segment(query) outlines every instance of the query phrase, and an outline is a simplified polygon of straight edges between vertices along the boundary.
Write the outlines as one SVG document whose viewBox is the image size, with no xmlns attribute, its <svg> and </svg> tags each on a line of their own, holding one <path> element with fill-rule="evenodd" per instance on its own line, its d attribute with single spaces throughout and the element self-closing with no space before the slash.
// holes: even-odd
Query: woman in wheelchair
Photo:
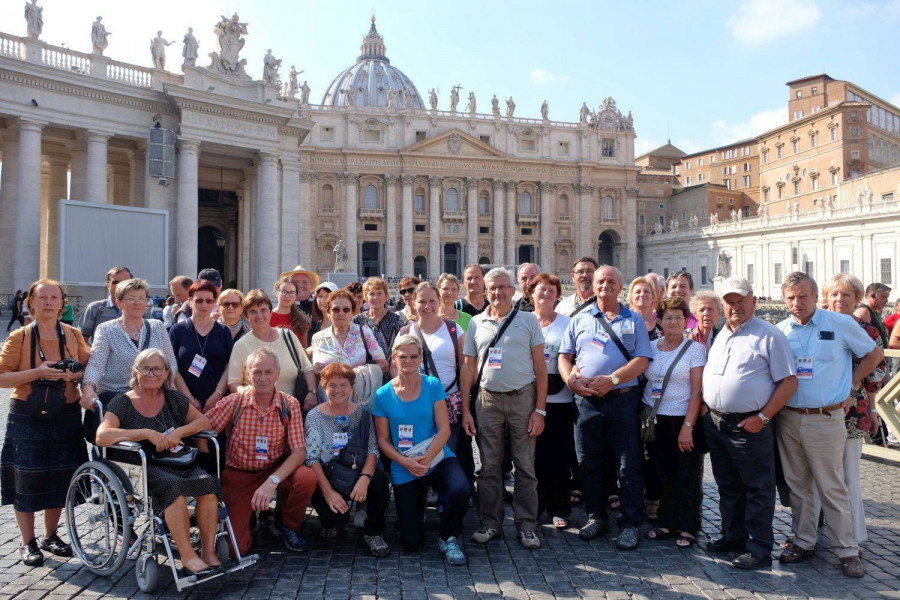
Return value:
<svg viewBox="0 0 900 600">
<path fill-rule="evenodd" d="M 173 466 L 173 453 L 177 455 L 182 446 L 182 439 L 211 428 L 209 420 L 192 405 L 187 398 L 172 387 L 173 375 L 165 354 L 157 348 L 149 348 L 140 352 L 135 359 L 129 384 L 131 391 L 117 395 L 109 402 L 95 441 L 102 447 L 125 441 L 140 442 L 148 457 L 148 488 L 155 513 L 162 512 L 171 536 L 177 546 L 185 575 L 208 575 L 224 568 L 216 555 L 215 544 L 218 519 L 219 482 L 196 464 Z M 202 550 L 199 556 L 190 543 L 190 521 L 186 496 L 195 498 L 195 519 L 200 532 Z"/>
<path fill-rule="evenodd" d="M 66 497 L 68 483 L 76 469 L 88 458 L 81 432 L 81 414 L 77 383 L 82 377 L 81 365 L 88 359 L 89 349 L 79 330 L 58 321 L 63 308 L 63 291 L 58 281 L 38 280 L 30 286 L 27 301 L 35 323 L 13 332 L 6 341 L 0 354 L 0 387 L 13 388 L 0 467 L 2 474 L 2 505 L 13 504 L 23 544 L 20 550 L 21 559 L 28 566 L 41 565 L 44 559 L 41 549 L 63 557 L 72 556 L 72 547 L 60 539 L 56 532 Z M 34 537 L 34 513 L 44 510 L 44 537 L 39 541 Z M 89 408 L 94 402 L 83 398 L 84 405 Z"/>
</svg>

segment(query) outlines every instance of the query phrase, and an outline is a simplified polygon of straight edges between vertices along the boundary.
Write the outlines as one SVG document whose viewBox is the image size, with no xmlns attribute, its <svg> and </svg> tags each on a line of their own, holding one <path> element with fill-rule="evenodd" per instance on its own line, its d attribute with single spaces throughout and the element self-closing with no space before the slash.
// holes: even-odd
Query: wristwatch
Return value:
<svg viewBox="0 0 900 600">
<path fill-rule="evenodd" d="M 615 385 L 619 385 L 620 381 L 619 377 L 617 376 L 614 373 L 610 375 L 611 382 Z"/>
<path fill-rule="evenodd" d="M 685 420 L 683 424 L 684 426 L 689 428 L 693 426 L 693 424 L 691 421 Z"/>
<path fill-rule="evenodd" d="M 769 424 L 770 420 L 770 419 L 765 416 L 761 410 L 757 415 L 761 420 L 762 422 L 763 427 L 767 426 Z"/>
<path fill-rule="evenodd" d="M 277 475 L 273 474 L 274 475 L 271 475 L 269 479 L 273 484 L 278 485 L 280 484 L 281 480 Z"/>
<path fill-rule="evenodd" d="M 534 411 L 536 413 L 543 417 L 546 417 L 547 413 L 546 410 L 535 408 Z"/>
</svg>

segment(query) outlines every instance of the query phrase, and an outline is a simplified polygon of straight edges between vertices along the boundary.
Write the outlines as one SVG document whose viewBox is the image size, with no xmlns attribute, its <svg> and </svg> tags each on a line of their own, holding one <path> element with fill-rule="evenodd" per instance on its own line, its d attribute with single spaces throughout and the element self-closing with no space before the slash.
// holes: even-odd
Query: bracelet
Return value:
<svg viewBox="0 0 900 600">
<path fill-rule="evenodd" d="M 364 477 L 368 478 L 371 482 L 372 478 L 372 475 L 366 473 L 362 473 L 361 472 L 360 477 Z"/>
</svg>

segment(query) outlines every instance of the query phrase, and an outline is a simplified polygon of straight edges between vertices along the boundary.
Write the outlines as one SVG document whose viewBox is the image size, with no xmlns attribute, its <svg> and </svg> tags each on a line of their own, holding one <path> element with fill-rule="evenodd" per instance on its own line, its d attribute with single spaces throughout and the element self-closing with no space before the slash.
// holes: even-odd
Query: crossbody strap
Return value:
<svg viewBox="0 0 900 600">
<path fill-rule="evenodd" d="M 596 298 L 595 296 L 592 296 L 584 302 L 568 316 L 573 317 L 577 314 L 588 308 L 595 302 Z"/>
<path fill-rule="evenodd" d="M 141 351 L 145 350 L 149 347 L 151 331 L 150 330 L 150 324 L 148 320 L 144 318 L 143 323 L 144 340 L 141 346 Z"/>
<path fill-rule="evenodd" d="M 670 379 L 675 367 L 686 352 L 693 342 L 688 339 L 676 356 L 670 365 L 664 377 L 661 388 L 660 397 L 655 400 L 650 416 L 651 420 L 655 419 L 657 413 L 664 395 Z"/>
<path fill-rule="evenodd" d="M 496 345 L 504 333 L 515 317 L 519 309 L 517 308 L 513 308 L 509 316 L 500 328 L 486 349 L 480 360 L 480 364 L 476 383 L 480 383 L 490 349 Z"/>
<path fill-rule="evenodd" d="M 294 346 L 287 329 L 281 328 L 281 336 L 285 343 L 288 349 L 289 354 L 297 369 L 299 375 L 301 366 L 300 359 Z"/>
<path fill-rule="evenodd" d="M 594 316 L 599 322 L 616 346 L 626 359 L 626 361 L 631 361 L 633 357 L 628 351 L 621 340 L 606 320 L 604 315 L 600 313 Z"/>
</svg>

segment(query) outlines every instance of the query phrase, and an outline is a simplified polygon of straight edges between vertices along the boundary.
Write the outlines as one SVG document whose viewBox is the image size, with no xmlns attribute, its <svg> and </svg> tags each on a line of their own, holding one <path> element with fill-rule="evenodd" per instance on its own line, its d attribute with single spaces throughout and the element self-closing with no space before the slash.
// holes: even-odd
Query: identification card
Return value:
<svg viewBox="0 0 900 600">
<path fill-rule="evenodd" d="M 400 424 L 398 428 L 399 439 L 398 444 L 398 448 L 403 449 L 408 449 L 413 447 L 413 425 L 406 425 Z"/>
<path fill-rule="evenodd" d="M 813 360 L 811 356 L 802 356 L 797 358 L 797 378 L 801 380 L 805 379 L 809 380 L 813 379 Z"/>
<path fill-rule="evenodd" d="M 634 335 L 634 322 L 628 321 L 623 322 L 622 327 L 622 335 Z"/>
<path fill-rule="evenodd" d="M 551 345 L 546 342 L 543 345 L 543 354 L 546 365 L 550 365 L 551 361 Z"/>
<path fill-rule="evenodd" d="M 651 399 L 656 400 L 661 399 L 662 395 L 662 390 L 663 378 L 658 377 L 654 377 L 651 384 Z"/>
<path fill-rule="evenodd" d="M 188 370 L 193 376 L 199 377 L 201 374 L 207 363 L 207 359 L 200 355 L 195 354 L 191 364 Z"/>
<path fill-rule="evenodd" d="M 608 334 L 604 331 L 598 331 L 594 336 L 591 342 L 592 345 L 602 350 L 610 339 Z"/>
<path fill-rule="evenodd" d="M 178 445 L 172 448 L 171 449 L 172 452 L 179 452 L 184 448 L 184 444 L 178 444 Z M 167 435 L 175 431 L 175 427 L 170 427 L 170 428 L 165 431 L 163 435 Z"/>
<path fill-rule="evenodd" d="M 348 432 L 333 432 L 333 453 L 336 457 L 340 452 L 348 443 Z"/>
<path fill-rule="evenodd" d="M 498 369 L 502 367 L 502 348 L 493 347 L 489 349 L 487 368 Z"/>
<path fill-rule="evenodd" d="M 256 460 L 268 460 L 268 452 L 269 442 L 267 436 L 255 436 L 255 448 Z"/>
</svg>

